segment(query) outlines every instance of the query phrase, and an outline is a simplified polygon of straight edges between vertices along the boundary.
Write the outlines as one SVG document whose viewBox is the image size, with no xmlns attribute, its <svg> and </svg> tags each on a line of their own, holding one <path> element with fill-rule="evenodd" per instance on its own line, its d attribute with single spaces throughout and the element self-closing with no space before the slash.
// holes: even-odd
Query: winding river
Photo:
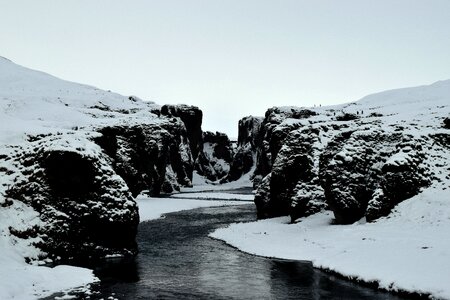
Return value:
<svg viewBox="0 0 450 300">
<path fill-rule="evenodd" d="M 203 208 L 168 214 L 163 218 L 141 223 L 137 238 L 141 252 L 134 260 L 106 263 L 95 270 L 96 274 L 101 280 L 101 284 L 94 288 L 95 293 L 89 299 L 244 299 L 402 299 L 401 297 L 359 285 L 313 268 L 312 263 L 264 258 L 243 253 L 207 235 L 215 229 L 236 222 L 254 221 L 256 214 L 254 204 L 223 207 Z"/>
</svg>

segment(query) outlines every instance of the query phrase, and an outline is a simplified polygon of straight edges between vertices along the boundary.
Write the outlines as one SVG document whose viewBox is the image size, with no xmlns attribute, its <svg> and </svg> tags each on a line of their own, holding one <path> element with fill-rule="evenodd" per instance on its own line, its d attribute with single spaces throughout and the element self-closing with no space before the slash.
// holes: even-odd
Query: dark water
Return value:
<svg viewBox="0 0 450 300">
<path fill-rule="evenodd" d="M 313 268 L 310 263 L 263 258 L 243 253 L 217 240 L 209 238 L 207 234 L 215 229 L 235 222 L 255 220 L 254 204 L 226 207 L 204 208 L 169 214 L 165 218 L 140 224 L 138 238 L 140 253 L 133 261 L 104 264 L 95 271 L 103 282 L 95 289 L 99 293 L 91 297 L 96 299 L 112 297 L 120 299 L 402 299 L 396 296 L 364 287 L 328 274 Z"/>
</svg>

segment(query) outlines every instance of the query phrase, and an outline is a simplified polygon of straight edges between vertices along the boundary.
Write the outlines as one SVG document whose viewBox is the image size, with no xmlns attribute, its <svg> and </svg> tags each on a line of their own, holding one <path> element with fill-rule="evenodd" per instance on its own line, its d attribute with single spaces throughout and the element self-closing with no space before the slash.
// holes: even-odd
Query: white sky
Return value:
<svg viewBox="0 0 450 300">
<path fill-rule="evenodd" d="M 311 106 L 315 104 L 330 104 L 356 100 L 370 93 L 393 88 L 426 84 L 450 78 L 450 0 L 346 0 L 312 1 L 291 0 L 177 0 L 143 1 L 85 0 L 0 0 L 0 54 L 22 65 L 47 72 L 64 79 L 90 84 L 126 95 L 134 95 L 160 103 L 185 103 L 199 106 L 204 112 L 204 129 L 224 131 L 233 136 L 237 136 L 237 120 L 246 115 L 263 115 L 267 107 L 283 105 Z"/>
</svg>

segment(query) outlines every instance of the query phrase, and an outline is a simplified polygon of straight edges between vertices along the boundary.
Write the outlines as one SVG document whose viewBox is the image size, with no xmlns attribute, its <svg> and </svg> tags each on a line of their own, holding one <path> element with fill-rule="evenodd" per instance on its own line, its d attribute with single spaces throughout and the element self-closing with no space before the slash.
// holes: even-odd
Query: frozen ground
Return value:
<svg viewBox="0 0 450 300">
<path fill-rule="evenodd" d="M 151 198 L 143 196 L 138 196 L 137 201 L 139 208 L 140 222 L 159 218 L 165 214 L 168 213 L 197 208 L 204 207 L 208 207 L 232 205 L 247 204 L 249 203 L 246 201 L 231 201 L 223 200 L 219 201 L 211 200 L 198 200 L 186 198 Z M 177 194 L 178 197 L 188 196 L 188 194 Z M 238 198 L 240 195 L 233 195 L 233 197 Z M 249 196 L 247 195 L 241 195 L 243 196 Z"/>
<path fill-rule="evenodd" d="M 374 223 L 359 222 L 351 225 L 332 225 L 333 217 L 331 212 L 320 213 L 300 220 L 295 224 L 289 224 L 290 219 L 286 217 L 262 220 L 256 222 L 234 224 L 227 228 L 220 229 L 212 233 L 212 237 L 220 239 L 246 252 L 263 256 L 312 261 L 315 267 L 332 270 L 348 277 L 370 282 L 378 282 L 381 288 L 394 291 L 399 290 L 429 294 L 436 298 L 450 299 L 450 216 L 449 193 L 445 190 L 428 189 L 423 193 L 398 205 L 393 214 Z"/>
<path fill-rule="evenodd" d="M 32 241 L 26 241 L 10 236 L 5 225 L 16 224 L 16 228 L 22 225 L 38 223 L 38 217 L 36 213 L 28 207 L 16 201 L 13 205 L 16 209 L 0 209 L 0 220 L 8 220 L 9 222 L 0 222 L 0 299 L 11 299 L 24 300 L 35 299 L 53 294 L 64 290 L 77 288 L 86 289 L 85 286 L 98 280 L 94 275 L 92 271 L 87 269 L 62 265 L 54 268 L 27 264 L 23 257 L 35 257 L 39 256 L 39 251 L 27 243 Z M 21 211 L 20 215 L 15 212 Z"/>
<path fill-rule="evenodd" d="M 211 182 L 198 174 L 195 170 L 193 176 L 193 187 L 182 187 L 180 192 L 189 193 L 197 192 L 220 191 L 224 191 L 237 189 L 242 188 L 250 188 L 254 186 L 250 178 L 254 171 L 254 167 L 246 174 L 242 176 L 239 180 L 222 184 Z"/>
<path fill-rule="evenodd" d="M 254 198 L 254 194 L 247 194 L 229 193 L 223 192 L 217 191 L 219 192 L 204 192 L 192 193 L 178 194 L 174 194 L 169 197 L 174 198 L 195 199 L 214 200 L 218 200 L 239 201 L 253 202 Z"/>
</svg>

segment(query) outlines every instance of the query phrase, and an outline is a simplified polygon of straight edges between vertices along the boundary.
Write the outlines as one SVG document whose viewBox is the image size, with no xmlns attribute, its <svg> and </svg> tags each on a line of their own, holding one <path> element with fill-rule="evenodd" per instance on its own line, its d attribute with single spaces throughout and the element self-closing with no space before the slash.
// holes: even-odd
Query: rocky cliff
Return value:
<svg viewBox="0 0 450 300">
<path fill-rule="evenodd" d="M 28 244 L 24 256 L 31 260 L 61 261 L 94 259 L 112 255 L 134 255 L 137 250 L 135 236 L 139 221 L 138 208 L 133 198 L 144 190 L 155 196 L 162 192 L 169 193 L 179 190 L 180 186 L 191 186 L 195 160 L 202 148 L 202 112 L 198 108 L 184 105 L 167 105 L 161 107 L 133 96 L 126 97 L 92 87 L 64 81 L 46 74 L 21 67 L 5 59 L 0 59 L 0 159 L 0 210 L 8 215 L 17 214 L 18 218 L 1 220 L 3 228 L 9 228 L 3 234 L 13 243 Z M 29 214 L 35 216 L 32 222 L 24 222 Z"/>
<path fill-rule="evenodd" d="M 203 132 L 203 144 L 196 162 L 195 168 L 198 174 L 213 182 L 222 179 L 228 175 L 230 170 L 230 165 L 232 162 L 234 150 L 231 142 L 226 134 L 218 132 L 214 133 L 210 132 Z"/>
<path fill-rule="evenodd" d="M 263 119 L 259 117 L 248 116 L 241 119 L 238 124 L 238 138 L 237 147 L 233 157 L 228 175 L 222 182 L 226 182 L 238 180 L 243 175 L 251 171 L 256 164 L 256 153 L 258 146 L 261 142 L 261 137 L 260 130 Z"/>
<path fill-rule="evenodd" d="M 390 91 L 369 96 L 357 102 L 333 107 L 300 108 L 292 107 L 276 107 L 268 110 L 261 127 L 261 140 L 257 148 L 258 159 L 255 175 L 263 178 L 258 186 L 255 201 L 260 218 L 290 215 L 293 221 L 301 217 L 310 215 L 323 209 L 329 209 L 333 211 L 337 223 L 345 224 L 354 222 L 364 217 L 369 221 L 373 221 L 388 214 L 400 202 L 420 193 L 423 189 L 439 185 L 439 175 L 448 174 L 444 161 L 449 152 L 447 118 L 449 108 L 450 80 L 423 87 Z"/>
</svg>

